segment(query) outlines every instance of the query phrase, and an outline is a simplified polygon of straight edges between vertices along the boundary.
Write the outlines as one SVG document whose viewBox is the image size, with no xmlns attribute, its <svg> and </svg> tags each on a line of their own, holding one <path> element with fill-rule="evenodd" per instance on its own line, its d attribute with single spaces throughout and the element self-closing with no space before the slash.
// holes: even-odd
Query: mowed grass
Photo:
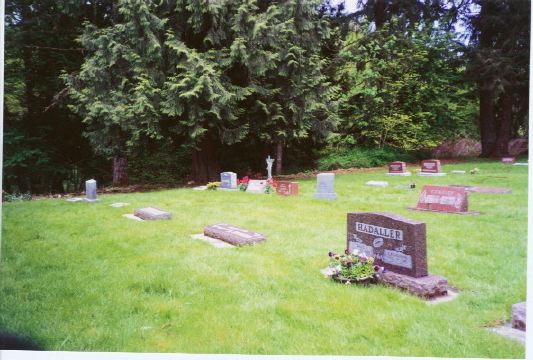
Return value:
<svg viewBox="0 0 533 360">
<path fill-rule="evenodd" d="M 2 250 L 0 266 L 0 327 L 32 336 L 48 350 L 268 354 L 317 354 L 518 358 L 525 357 L 523 345 L 490 332 L 486 328 L 509 320 L 511 304 L 526 300 L 527 167 L 505 165 L 498 162 L 472 162 L 442 166 L 449 175 L 441 178 L 387 177 L 385 168 L 371 172 L 337 175 L 335 184 L 339 199 L 335 201 L 314 200 L 315 179 L 300 180 L 300 197 L 293 198 L 220 191 L 216 192 L 181 189 L 149 193 L 103 195 L 98 203 L 69 203 L 63 199 L 4 204 Z M 398 290 L 379 286 L 364 288 L 337 284 L 323 277 L 318 271 L 328 264 L 327 251 L 343 251 L 346 241 L 346 213 L 358 211 L 390 212 L 426 222 L 429 272 L 447 277 L 450 284 L 460 290 L 460 296 L 452 302 L 432 305 Z M 416 205 L 422 184 L 455 184 L 510 187 L 513 194 L 469 194 L 470 210 L 482 212 L 479 216 L 410 211 L 406 207 Z M 220 249 L 190 237 L 207 225 L 224 222 L 265 234 L 268 242 L 251 247 Z M 174 217 L 170 221 L 138 222 L 121 217 L 135 208 L 152 205 L 171 211 Z M 367 180 L 387 180 L 391 185 L 385 189 L 365 186 Z M 454 169 L 470 170 L 476 166 L 481 170 L 477 175 L 455 175 L 448 172 Z M 417 190 L 395 189 L 395 185 L 407 185 L 411 180 L 416 182 Z M 129 202 L 127 208 L 110 208 L 112 202 Z"/>
</svg>

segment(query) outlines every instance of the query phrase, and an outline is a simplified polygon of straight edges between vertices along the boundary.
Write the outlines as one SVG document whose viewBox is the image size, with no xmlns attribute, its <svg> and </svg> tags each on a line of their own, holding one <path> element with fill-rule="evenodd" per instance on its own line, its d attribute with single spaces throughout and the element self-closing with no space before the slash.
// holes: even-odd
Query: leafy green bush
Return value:
<svg viewBox="0 0 533 360">
<path fill-rule="evenodd" d="M 4 191 L 3 196 L 3 201 L 6 202 L 13 202 L 30 201 L 32 198 L 32 193 L 28 192 L 23 193 L 15 192 L 11 194 Z"/>
<path fill-rule="evenodd" d="M 389 148 L 376 149 L 358 148 L 354 148 L 352 149 L 343 149 L 335 150 L 329 149 L 324 151 L 317 163 L 319 170 L 333 170 L 343 168 L 351 168 L 356 167 L 363 168 L 381 166 L 393 161 L 399 161 L 414 162 L 423 157 L 424 157 L 422 153 L 407 152 L 402 152 L 398 150 Z"/>
</svg>

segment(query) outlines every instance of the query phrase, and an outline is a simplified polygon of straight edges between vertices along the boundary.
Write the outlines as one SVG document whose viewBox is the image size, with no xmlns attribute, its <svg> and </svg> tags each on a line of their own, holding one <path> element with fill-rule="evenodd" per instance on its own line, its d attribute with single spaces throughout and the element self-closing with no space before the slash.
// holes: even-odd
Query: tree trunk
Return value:
<svg viewBox="0 0 533 360">
<path fill-rule="evenodd" d="M 385 0 L 375 0 L 374 3 L 374 19 L 377 31 L 378 30 L 382 28 L 386 21 L 386 12 L 387 4 Z"/>
<path fill-rule="evenodd" d="M 491 156 L 496 142 L 496 131 L 493 100 L 494 96 L 494 91 L 487 87 L 480 86 L 480 104 L 479 119 L 480 131 L 482 150 L 481 157 L 487 157 Z"/>
<path fill-rule="evenodd" d="M 115 156 L 113 159 L 113 186 L 128 186 L 127 163 L 127 156 Z"/>
<path fill-rule="evenodd" d="M 277 175 L 281 175 L 282 173 L 282 169 L 283 149 L 283 142 L 279 140 L 276 144 L 275 164 L 275 174 Z"/>
<path fill-rule="evenodd" d="M 513 101 L 512 96 L 507 90 L 502 96 L 502 105 L 501 110 L 499 115 L 500 123 L 497 139 L 495 145 L 493 149 L 492 156 L 499 157 L 508 155 L 508 145 L 511 138 L 512 126 L 512 105 Z"/>
<path fill-rule="evenodd" d="M 220 167 L 216 158 L 216 154 L 217 154 L 214 141 L 208 136 L 204 136 L 204 137 L 197 146 L 192 150 L 192 179 L 195 183 L 204 184 L 213 181 L 220 181 Z"/>
</svg>

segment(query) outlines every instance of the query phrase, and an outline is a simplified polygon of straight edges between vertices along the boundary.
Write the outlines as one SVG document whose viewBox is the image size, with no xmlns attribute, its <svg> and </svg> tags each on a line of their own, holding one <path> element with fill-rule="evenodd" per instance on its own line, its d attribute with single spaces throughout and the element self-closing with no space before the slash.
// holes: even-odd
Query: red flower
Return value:
<svg viewBox="0 0 533 360">
<path fill-rule="evenodd" d="M 239 180 L 238 178 L 238 184 L 248 184 L 249 182 L 249 178 L 248 176 L 244 176 L 243 178 Z"/>
</svg>

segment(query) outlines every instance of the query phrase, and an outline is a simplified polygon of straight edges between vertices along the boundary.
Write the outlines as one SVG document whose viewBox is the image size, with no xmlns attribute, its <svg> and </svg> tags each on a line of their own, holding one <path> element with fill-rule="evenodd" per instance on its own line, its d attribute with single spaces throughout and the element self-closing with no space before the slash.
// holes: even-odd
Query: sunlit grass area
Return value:
<svg viewBox="0 0 533 360">
<path fill-rule="evenodd" d="M 496 162 L 472 162 L 442 166 L 448 176 L 440 178 L 415 177 L 387 177 L 385 168 L 370 172 L 336 175 L 337 201 L 322 201 L 313 199 L 315 179 L 300 180 L 300 197 L 182 189 L 145 193 L 103 195 L 97 203 L 71 203 L 58 199 L 4 204 L 0 279 L 0 327 L 31 336 L 48 350 L 269 354 L 321 354 L 517 358 L 524 357 L 524 346 L 490 332 L 486 328 L 509 320 L 511 305 L 525 300 L 526 286 L 527 204 L 527 167 L 506 165 Z M 356 211 L 389 212 L 426 222 L 429 271 L 447 278 L 461 293 L 453 302 L 432 305 L 399 290 L 380 286 L 362 287 L 340 285 L 322 277 L 319 270 L 328 264 L 327 251 L 343 251 L 346 241 L 346 213 Z M 411 211 L 406 208 L 416 204 L 420 189 L 423 184 L 455 184 L 506 187 L 512 188 L 512 194 L 469 194 L 469 208 L 482 214 L 473 216 Z M 266 234 L 267 242 L 251 247 L 220 249 L 191 238 L 191 234 L 201 233 L 204 226 L 222 222 Z M 121 216 L 143 206 L 155 206 L 173 212 L 171 221 L 137 222 Z M 390 185 L 386 189 L 365 186 L 368 180 L 386 180 Z M 131 204 L 124 208 L 110 208 L 112 202 L 126 202 Z M 412 182 L 417 184 L 416 190 L 395 187 Z M 466 175 L 450 174 L 455 169 L 468 170 Z M 475 176 L 467 173 L 475 166 L 481 170 Z"/>
</svg>

